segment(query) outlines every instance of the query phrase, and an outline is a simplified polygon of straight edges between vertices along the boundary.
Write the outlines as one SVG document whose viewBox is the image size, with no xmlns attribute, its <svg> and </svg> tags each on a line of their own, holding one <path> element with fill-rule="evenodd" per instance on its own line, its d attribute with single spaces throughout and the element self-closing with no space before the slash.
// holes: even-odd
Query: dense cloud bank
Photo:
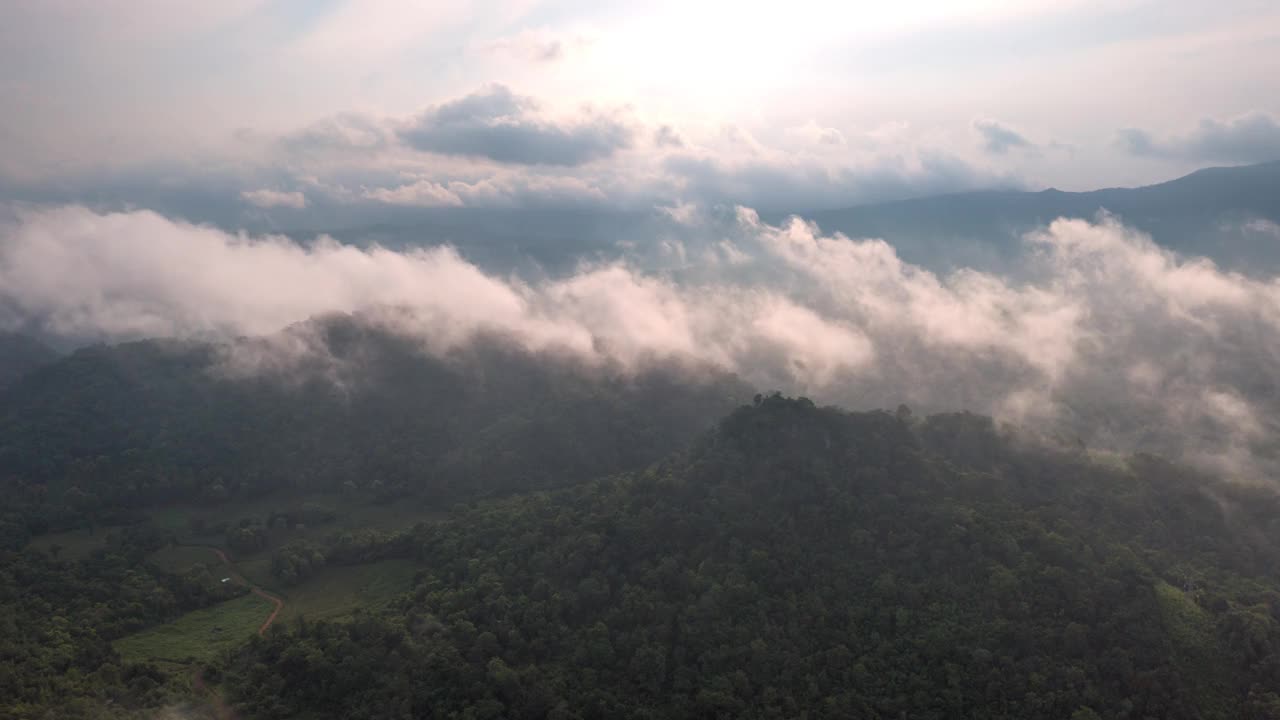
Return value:
<svg viewBox="0 0 1280 720">
<path fill-rule="evenodd" d="M 826 235 L 800 220 L 772 227 L 748 209 L 718 220 L 703 219 L 699 243 L 671 243 L 668 250 L 684 262 L 679 272 L 641 272 L 625 263 L 583 267 L 566 277 L 533 283 L 486 274 L 447 248 L 404 251 L 346 246 L 324 238 L 303 246 L 281 237 L 247 237 L 172 221 L 150 212 L 99 214 L 79 206 L 18 211 L 0 230 L 0 327 L 39 327 L 54 335 L 119 339 L 149 336 L 223 337 L 270 334 L 298 320 L 328 312 L 361 312 L 393 329 L 422 339 L 426 352 L 443 352 L 483 332 L 505 334 L 533 349 L 557 349 L 632 366 L 672 356 L 727 367 L 760 387 L 808 394 L 855 408 L 908 405 L 918 410 L 971 409 L 1103 448 L 1153 450 L 1247 475 L 1267 474 L 1280 406 L 1274 370 L 1280 357 L 1280 283 L 1224 272 L 1206 260 L 1178 257 L 1110 218 L 1059 220 L 1027 237 L 1031 268 L 1018 280 L 966 269 L 943 277 L 903 262 L 887 242 Z M 254 364 L 278 348 L 277 364 L 308 348 L 305 342 L 254 343 Z"/>
</svg>

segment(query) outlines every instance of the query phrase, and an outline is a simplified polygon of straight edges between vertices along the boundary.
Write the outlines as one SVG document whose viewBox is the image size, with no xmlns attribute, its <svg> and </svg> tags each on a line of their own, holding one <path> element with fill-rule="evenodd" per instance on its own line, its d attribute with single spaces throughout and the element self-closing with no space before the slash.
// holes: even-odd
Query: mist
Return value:
<svg viewBox="0 0 1280 720">
<path fill-rule="evenodd" d="M 773 226 L 745 207 L 725 216 L 688 218 L 695 239 L 653 238 L 671 265 L 643 270 L 632 260 L 583 265 L 561 276 L 536 280 L 487 273 L 447 247 L 404 250 L 346 245 L 324 236 L 302 244 L 280 236 L 251 236 L 175 221 L 149 211 L 101 213 L 79 206 L 16 209 L 0 229 L 0 329 L 27 329 L 75 341 L 173 337 L 224 341 L 250 336 L 266 337 L 227 355 L 228 368 L 243 374 L 290 367 L 316 348 L 287 326 L 332 312 L 356 313 L 388 330 L 416 339 L 425 353 L 444 354 L 482 335 L 499 334 L 533 351 L 553 350 L 631 370 L 671 360 L 732 370 L 761 390 L 780 390 L 855 409 L 908 405 L 919 412 L 968 409 L 1096 450 L 1156 452 L 1236 477 L 1260 479 L 1275 470 L 1274 435 L 1280 410 L 1274 371 L 1280 349 L 1280 281 L 1225 271 L 1206 259 L 1176 255 L 1112 217 L 1060 219 L 1023 237 L 1025 266 L 1009 276 L 966 268 L 941 275 L 903 261 L 887 240 L 833 236 L 798 218 Z"/>
</svg>

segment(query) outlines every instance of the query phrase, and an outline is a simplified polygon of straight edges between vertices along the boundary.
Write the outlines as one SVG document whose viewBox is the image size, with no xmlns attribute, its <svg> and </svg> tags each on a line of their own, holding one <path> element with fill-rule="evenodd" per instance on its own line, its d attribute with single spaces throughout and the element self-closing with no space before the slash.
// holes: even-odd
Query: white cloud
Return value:
<svg viewBox="0 0 1280 720">
<path fill-rule="evenodd" d="M 298 191 L 280 191 L 269 189 L 259 189 L 240 193 L 243 200 L 259 208 L 285 207 L 299 209 L 305 208 L 307 204 L 304 194 Z"/>
<path fill-rule="evenodd" d="M 1259 218 L 1251 220 L 1244 224 L 1244 229 L 1254 233 L 1273 236 L 1280 240 L 1280 224 L 1264 219 Z"/>
<path fill-rule="evenodd" d="M 1280 362 L 1280 282 L 1226 273 L 1206 261 L 1179 257 L 1110 219 L 1059 220 L 1026 239 L 1037 250 L 1030 278 L 1018 281 L 969 269 L 941 276 L 903 262 L 883 241 L 828 236 L 800 220 L 773 227 L 745 208 L 727 223 L 708 218 L 703 249 L 681 247 L 689 259 L 714 254 L 718 261 L 681 281 L 618 264 L 583 267 L 570 276 L 530 283 L 487 275 L 448 249 L 396 251 L 345 246 L 323 238 L 304 246 L 280 237 L 246 237 L 171 221 L 149 212 L 102 214 L 76 207 L 21 211 L 0 233 L 0 323 L 34 322 L 64 335 L 116 338 L 162 335 L 225 337 L 275 332 L 290 323 L 330 311 L 360 312 L 439 351 L 491 330 L 532 348 L 554 348 L 633 366 L 657 357 L 675 357 L 730 368 L 763 389 L 779 388 L 857 407 L 912 405 L 923 411 L 965 408 L 1084 438 L 1090 446 L 1160 451 L 1230 471 L 1258 473 L 1277 465 L 1264 441 L 1280 430 L 1280 408 L 1273 368 Z"/>
<path fill-rule="evenodd" d="M 838 129 L 821 126 L 811 120 L 802 125 L 785 129 L 784 136 L 793 141 L 807 145 L 828 146 L 841 146 L 847 144 L 844 135 Z"/>
<path fill-rule="evenodd" d="M 569 176 L 554 176 L 523 172 L 510 172 L 497 174 L 471 182 L 459 180 L 441 181 L 423 178 L 395 187 L 366 188 L 360 194 L 361 198 L 388 204 L 423 207 L 508 207 L 539 204 L 571 205 L 589 202 L 602 202 L 606 200 L 605 194 L 585 179 Z"/>
<path fill-rule="evenodd" d="M 669 206 L 664 205 L 655 207 L 657 210 L 675 222 L 682 225 L 692 225 L 697 221 L 698 207 L 695 203 L 681 201 Z"/>
<path fill-rule="evenodd" d="M 517 60 L 538 63 L 550 63 L 565 59 L 568 54 L 584 50 L 592 44 L 592 38 L 582 33 L 558 33 L 547 28 L 528 29 L 484 43 L 479 48 L 485 52 L 505 54 Z"/>
<path fill-rule="evenodd" d="M 424 207 L 441 207 L 462 206 L 463 202 L 459 195 L 439 183 L 428 180 L 420 180 L 393 188 L 374 188 L 364 190 L 361 195 L 363 198 L 388 204 Z"/>
</svg>

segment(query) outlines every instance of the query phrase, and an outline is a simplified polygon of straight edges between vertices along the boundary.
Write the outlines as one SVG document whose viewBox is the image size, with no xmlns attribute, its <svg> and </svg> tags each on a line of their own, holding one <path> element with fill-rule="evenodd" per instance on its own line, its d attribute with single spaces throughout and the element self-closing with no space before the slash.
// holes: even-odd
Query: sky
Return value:
<svg viewBox="0 0 1280 720">
<path fill-rule="evenodd" d="M 108 201 L 146 208 L 167 192 L 227 205 L 223 226 L 257 214 L 300 214 L 319 206 L 390 212 L 403 207 L 673 207 L 702 203 L 742 204 L 766 210 L 825 208 L 974 188 L 1085 189 L 1159 182 L 1200 167 L 1280 158 L 1280 6 L 1264 0 L 1056 0 L 959 0 L 597 3 L 578 0 L 489 0 L 449 3 L 396 0 L 236 0 L 195 4 L 165 0 L 4 0 L 0 13 L 0 200 Z"/>
</svg>

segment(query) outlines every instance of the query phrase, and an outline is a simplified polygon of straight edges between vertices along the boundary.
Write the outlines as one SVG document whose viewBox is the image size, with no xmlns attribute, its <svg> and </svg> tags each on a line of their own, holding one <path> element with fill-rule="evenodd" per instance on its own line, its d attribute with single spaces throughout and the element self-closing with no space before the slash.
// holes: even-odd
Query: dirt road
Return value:
<svg viewBox="0 0 1280 720">
<path fill-rule="evenodd" d="M 225 702 L 217 690 L 206 685 L 203 678 L 203 669 L 198 667 L 194 672 L 192 678 L 192 686 L 196 691 L 209 693 L 214 707 L 215 715 L 218 720 L 237 720 L 236 714 Z"/>
<path fill-rule="evenodd" d="M 273 603 L 274 609 L 259 629 L 258 635 L 262 637 L 274 621 L 283 607 L 284 603 L 282 599 L 263 590 L 259 587 L 250 583 L 236 571 L 235 567 L 223 550 L 217 548 L 209 547 L 215 553 L 228 569 L 230 577 L 238 584 L 249 587 L 250 591 L 254 594 Z"/>
<path fill-rule="evenodd" d="M 284 605 L 283 599 L 273 595 L 252 584 L 240 574 L 224 551 L 218 548 L 206 546 L 217 556 L 226 567 L 230 578 L 238 584 L 248 587 L 252 593 L 272 603 L 273 610 L 259 628 L 258 635 L 263 637 L 277 617 Z M 192 687 L 198 692 L 207 692 L 210 696 L 218 720 L 235 720 L 237 716 L 232 708 L 226 704 L 217 690 L 204 683 L 202 668 L 197 668 L 192 677 Z"/>
</svg>

